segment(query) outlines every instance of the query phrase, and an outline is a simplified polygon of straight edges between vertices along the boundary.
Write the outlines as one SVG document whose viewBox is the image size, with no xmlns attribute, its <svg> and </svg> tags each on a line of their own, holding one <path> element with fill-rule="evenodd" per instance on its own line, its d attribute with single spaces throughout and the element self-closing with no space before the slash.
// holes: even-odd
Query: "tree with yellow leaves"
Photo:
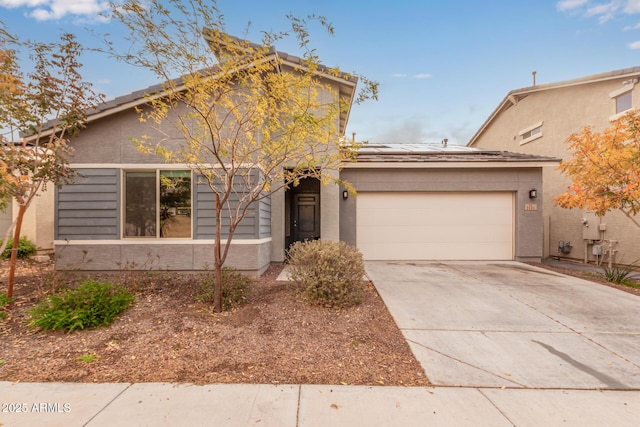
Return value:
<svg viewBox="0 0 640 427">
<path fill-rule="evenodd" d="M 68 158 L 71 153 L 67 139 L 84 126 L 87 111 L 102 102 L 102 96 L 93 92 L 89 83 L 84 81 L 79 72 L 81 65 L 78 61 L 83 49 L 72 34 L 63 34 L 57 43 L 46 43 L 30 41 L 20 41 L 9 33 L 0 21 L 0 209 L 4 209 L 13 199 L 17 202 L 18 212 L 13 225 L 14 233 L 6 295 L 11 299 L 13 292 L 18 243 L 20 238 L 22 220 L 26 211 L 40 190 L 49 183 L 60 185 L 73 179 L 75 173 L 68 163 Z M 18 60 L 20 50 L 26 51 L 30 60 L 23 63 L 33 67 L 28 73 L 24 74 Z M 17 143 L 20 134 L 28 135 L 28 143 L 26 137 Z M 11 227 L 3 240 L 6 246 Z"/>
<path fill-rule="evenodd" d="M 631 112 L 617 120 L 608 128 L 601 132 L 594 132 L 591 127 L 584 127 L 580 132 L 572 134 L 566 141 L 573 152 L 573 157 L 559 166 L 560 171 L 571 179 L 572 183 L 566 192 L 555 197 L 555 203 L 564 208 L 581 208 L 590 210 L 601 216 L 612 210 L 621 210 L 636 226 L 640 227 L 640 221 L 636 217 L 640 209 L 640 112 Z"/>
<path fill-rule="evenodd" d="M 338 127 L 340 116 L 348 110 L 350 101 L 338 95 L 335 82 L 356 82 L 357 77 L 320 64 L 317 54 L 310 46 L 308 23 L 315 22 L 332 34 L 333 29 L 324 17 L 314 15 L 304 18 L 289 17 L 291 24 L 290 33 L 263 32 L 263 38 L 258 45 L 226 34 L 222 15 L 213 2 L 204 0 L 150 0 L 143 6 L 137 0 L 113 5 L 112 13 L 127 29 L 132 49 L 125 53 L 109 50 L 111 54 L 126 62 L 155 72 L 163 83 L 163 92 L 148 95 L 148 106 L 140 110 L 140 120 L 154 124 L 158 133 L 133 140 L 141 150 L 161 156 L 166 162 L 188 164 L 196 174 L 197 178 L 208 185 L 216 197 L 216 229 L 213 259 L 216 281 L 214 291 L 214 310 L 222 311 L 222 271 L 235 231 L 253 204 L 268 198 L 275 192 L 297 184 L 302 178 L 315 177 L 325 184 L 333 182 L 342 162 L 353 155 L 353 147 L 344 145 Z M 273 44 L 293 36 L 303 51 L 302 57 L 294 63 L 283 61 Z M 160 127 L 169 121 L 182 137 L 180 149 L 168 148 L 174 135 L 163 136 Z M 377 97 L 377 84 L 359 76 L 364 85 L 356 102 Z"/>
</svg>

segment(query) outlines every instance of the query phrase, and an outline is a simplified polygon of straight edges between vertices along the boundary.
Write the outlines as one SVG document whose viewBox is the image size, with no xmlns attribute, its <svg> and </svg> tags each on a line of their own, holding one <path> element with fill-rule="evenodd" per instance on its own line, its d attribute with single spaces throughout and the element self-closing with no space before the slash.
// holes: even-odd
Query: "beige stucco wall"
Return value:
<svg viewBox="0 0 640 427">
<path fill-rule="evenodd" d="M 10 202 L 4 211 L 0 210 L 0 240 L 3 240 L 7 230 L 13 222 L 13 207 Z"/>
<path fill-rule="evenodd" d="M 552 89 L 532 93 L 498 115 L 477 139 L 474 146 L 482 148 L 492 148 L 509 151 L 551 156 L 566 159 L 570 157 L 565 141 L 571 133 L 579 131 L 585 125 L 593 126 L 594 130 L 601 131 L 611 124 L 610 119 L 615 113 L 615 102 L 610 95 L 623 87 L 622 82 L 628 77 L 611 80 Z M 544 214 L 548 223 L 549 244 L 545 249 L 545 256 L 558 256 L 558 241 L 570 241 L 573 247 L 568 257 L 583 261 L 586 251 L 589 261 L 594 259 L 590 245 L 585 252 L 583 236 L 583 226 L 579 220 L 586 214 L 578 209 L 567 210 L 554 206 L 553 197 L 565 191 L 569 182 L 557 169 L 546 167 L 543 176 L 544 184 L 542 196 Z M 617 261 L 630 262 L 640 258 L 640 229 L 621 213 L 614 211 L 599 219 L 607 228 L 599 237 L 618 240 L 617 248 L 618 252 Z M 539 122 L 543 122 L 541 137 L 521 146 L 520 131 Z M 640 109 L 640 84 L 636 84 L 632 90 L 633 108 Z"/>
<path fill-rule="evenodd" d="M 21 236 L 26 237 L 36 245 L 39 253 L 44 254 L 53 251 L 54 245 L 54 217 L 53 213 L 54 195 L 55 193 L 50 185 L 47 191 L 40 190 L 37 197 L 32 201 L 31 205 L 24 214 L 21 230 Z M 3 240 L 7 230 L 15 220 L 18 212 L 18 206 L 14 199 L 8 208 L 4 212 L 0 212 L 0 241 Z M 9 237 L 13 237 L 14 229 Z"/>
</svg>

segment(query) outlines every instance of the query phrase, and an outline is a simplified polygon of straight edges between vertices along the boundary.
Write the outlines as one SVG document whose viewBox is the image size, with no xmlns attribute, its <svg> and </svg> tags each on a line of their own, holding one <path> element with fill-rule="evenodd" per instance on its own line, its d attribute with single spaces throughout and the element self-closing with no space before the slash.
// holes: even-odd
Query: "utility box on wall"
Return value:
<svg viewBox="0 0 640 427">
<path fill-rule="evenodd" d="M 595 241 L 600 239 L 600 226 L 599 228 L 600 218 L 595 213 L 591 212 L 585 212 L 581 220 L 582 225 L 583 237 L 584 240 L 591 240 Z"/>
</svg>

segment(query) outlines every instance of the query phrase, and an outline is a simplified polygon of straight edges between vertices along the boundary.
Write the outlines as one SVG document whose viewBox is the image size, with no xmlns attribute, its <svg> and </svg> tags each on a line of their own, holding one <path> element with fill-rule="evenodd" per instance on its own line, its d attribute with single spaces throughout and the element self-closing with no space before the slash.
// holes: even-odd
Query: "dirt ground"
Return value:
<svg viewBox="0 0 640 427">
<path fill-rule="evenodd" d="M 0 319 L 0 381 L 131 382 L 236 383 L 392 385 L 428 385 L 427 376 L 415 358 L 373 286 L 369 283 L 364 301 L 360 306 L 341 310 L 309 305 L 293 293 L 286 283 L 275 280 L 283 267 L 273 266 L 250 286 L 247 303 L 229 312 L 213 313 L 210 306 L 197 301 L 193 276 L 185 274 L 153 273 L 138 274 L 127 272 L 115 276 L 136 292 L 136 303 L 108 327 L 70 333 L 41 331 L 27 326 L 29 319 L 27 310 L 46 295 L 70 279 L 68 275 L 53 272 L 52 265 L 21 261 L 18 269 L 14 306 L 7 319 Z M 640 290 L 608 283 L 599 274 L 535 264 L 541 267 L 590 280 L 637 295 Z M 8 260 L 0 262 L 0 291 L 5 292 L 8 273 Z"/>
<path fill-rule="evenodd" d="M 555 267 L 546 264 L 530 263 L 533 265 L 544 268 L 564 274 L 584 279 L 617 289 L 628 293 L 640 296 L 640 283 L 636 282 L 637 287 L 633 287 L 612 283 L 607 281 L 602 274 L 588 271 L 584 271 L 576 269 Z"/>
<path fill-rule="evenodd" d="M 273 266 L 250 286 L 247 304 L 229 312 L 213 313 L 210 306 L 197 301 L 193 276 L 184 274 L 146 274 L 123 273 L 123 278 L 136 293 L 136 303 L 108 327 L 70 333 L 41 331 L 28 327 L 28 309 L 59 285 L 67 280 L 64 275 L 53 274 L 52 265 L 21 261 L 17 274 L 14 305 L 7 319 L 0 319 L 0 381 L 129 382 L 236 383 L 390 385 L 428 385 L 428 380 L 373 286 L 369 283 L 364 301 L 360 306 L 340 310 L 310 305 L 302 301 L 286 284 L 275 280 L 283 267 Z M 9 262 L 3 260 L 0 265 L 0 290 L 5 293 Z"/>
</svg>

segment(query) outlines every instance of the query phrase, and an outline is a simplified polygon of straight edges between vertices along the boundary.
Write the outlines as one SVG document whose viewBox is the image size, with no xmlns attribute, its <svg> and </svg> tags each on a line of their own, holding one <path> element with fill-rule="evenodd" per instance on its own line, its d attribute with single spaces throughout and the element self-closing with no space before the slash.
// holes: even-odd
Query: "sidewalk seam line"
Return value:
<svg viewBox="0 0 640 427">
<path fill-rule="evenodd" d="M 84 424 L 83 423 L 83 427 L 87 426 L 101 413 L 109 406 L 135 383 L 129 383 L 127 386 L 112 399 L 108 402 L 98 411 Z"/>
<path fill-rule="evenodd" d="M 296 421 L 296 427 L 300 426 L 299 425 L 300 412 L 301 396 L 302 388 L 302 384 L 299 384 L 298 387 L 298 398 L 297 402 Z"/>
<path fill-rule="evenodd" d="M 516 426 L 516 425 L 506 414 L 502 409 L 498 407 L 496 403 L 494 402 L 484 393 L 483 392 L 481 388 L 477 388 L 478 392 L 499 412 L 512 426 Z"/>
<path fill-rule="evenodd" d="M 502 376 L 496 373 L 489 371 L 485 369 L 449 355 L 420 343 L 405 337 L 407 341 L 424 348 L 430 351 L 434 352 L 459 363 L 471 367 L 480 371 L 499 378 L 510 383 L 512 383 L 524 388 L 528 388 L 525 384 L 521 384 L 514 380 L 509 379 Z M 425 374 L 427 370 L 423 365 L 425 372 Z"/>
</svg>

